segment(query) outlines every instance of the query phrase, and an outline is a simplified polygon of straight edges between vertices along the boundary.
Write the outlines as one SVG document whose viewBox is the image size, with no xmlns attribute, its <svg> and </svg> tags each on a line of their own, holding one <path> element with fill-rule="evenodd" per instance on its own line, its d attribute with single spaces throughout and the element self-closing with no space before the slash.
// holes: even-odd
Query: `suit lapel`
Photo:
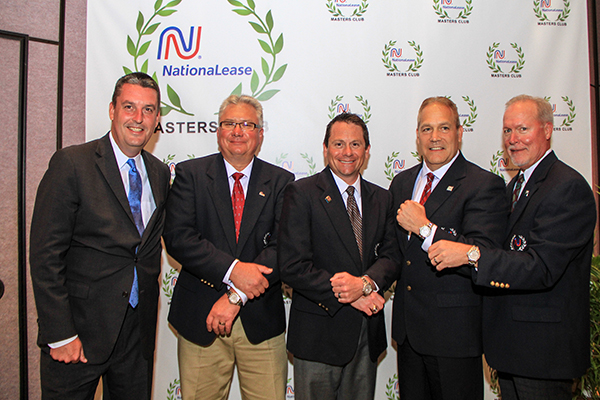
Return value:
<svg viewBox="0 0 600 400">
<path fill-rule="evenodd" d="M 165 200 L 165 194 L 164 181 L 160 179 L 159 169 L 155 162 L 156 160 L 151 159 L 149 153 L 142 149 L 142 156 L 152 193 L 155 204 L 155 209 L 146 226 L 142 238 L 142 243 L 147 236 L 146 232 L 152 232 L 153 228 L 157 220 L 157 212 L 161 207 Z"/>
<path fill-rule="evenodd" d="M 524 211 L 530 199 L 535 193 L 546 178 L 547 175 L 550 168 L 557 160 L 555 153 L 551 151 L 538 165 L 524 187 L 514 209 L 511 213 L 509 217 L 507 229 L 507 234 L 510 233 L 516 222 L 517 222 Z M 515 176 L 507 188 L 508 195 L 512 198 L 512 193 L 517 177 Z"/>
<path fill-rule="evenodd" d="M 370 263 L 371 254 L 367 254 L 374 248 L 374 240 L 376 235 L 377 227 L 379 223 L 378 219 L 378 215 L 380 215 L 381 202 L 374 201 L 374 191 L 361 176 L 362 217 L 363 235 L 363 269 L 360 273 L 364 272 Z"/>
<path fill-rule="evenodd" d="M 319 199 L 340 239 L 355 262 L 356 272 L 361 274 L 360 261 L 360 255 L 348 214 L 339 190 L 333 178 L 332 173 L 327 166 L 319 175 L 317 182 L 317 187 L 321 189 L 322 193 Z"/>
<path fill-rule="evenodd" d="M 100 139 L 96 151 L 97 157 L 96 162 L 102 174 L 109 185 L 118 201 L 125 211 L 134 227 L 136 226 L 131 211 L 123 183 L 113 150 L 110 142 L 109 133 Z"/>
<path fill-rule="evenodd" d="M 466 175 L 466 161 L 460 152 L 457 158 L 444 175 L 431 194 L 425 204 L 426 213 L 429 219 L 433 217 L 437 211 L 460 186 Z"/>
<path fill-rule="evenodd" d="M 269 184 L 271 177 L 263 173 L 264 162 L 255 157 L 246 196 L 237 246 L 236 256 L 240 253 L 248 239 L 261 213 L 271 194 L 271 190 Z"/>
<path fill-rule="evenodd" d="M 228 244 L 230 249 L 230 254 L 235 254 L 236 246 L 235 229 L 232 204 L 229 187 L 228 179 L 222 155 L 219 153 L 213 160 L 212 165 L 208 167 L 206 173 L 208 177 L 208 182 L 207 189 L 210 195 L 216 210 Z"/>
</svg>

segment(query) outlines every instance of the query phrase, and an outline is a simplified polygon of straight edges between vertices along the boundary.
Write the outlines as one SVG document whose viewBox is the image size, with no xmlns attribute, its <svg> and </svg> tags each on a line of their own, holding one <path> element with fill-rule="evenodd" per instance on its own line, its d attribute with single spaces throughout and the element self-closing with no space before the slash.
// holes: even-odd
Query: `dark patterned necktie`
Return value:
<svg viewBox="0 0 600 400">
<path fill-rule="evenodd" d="M 518 178 L 514 187 L 513 194 L 512 192 L 511 212 L 513 211 L 518 200 L 522 185 L 524 181 L 524 174 L 521 173 Z"/>
<path fill-rule="evenodd" d="M 420 203 L 422 206 L 426 202 L 431 193 L 432 184 L 434 176 L 435 175 L 431 172 L 427 174 L 427 181 L 422 194 L 421 196 Z"/>
<path fill-rule="evenodd" d="M 347 203 L 347 210 L 350 220 L 354 234 L 357 245 L 359 250 L 361 262 L 363 258 L 362 233 L 362 220 L 354 195 L 355 188 L 353 186 L 349 186 L 346 190 L 348 194 Z"/>
<path fill-rule="evenodd" d="M 244 206 L 245 201 L 243 189 L 240 180 L 244 175 L 244 174 L 237 172 L 232 175 L 235 181 L 232 194 L 232 201 L 233 207 L 234 219 L 236 238 L 236 243 L 239 236 Z"/>
<path fill-rule="evenodd" d="M 130 166 L 129 175 L 129 188 L 128 199 L 130 207 L 136 227 L 141 237 L 143 235 L 144 227 L 141 210 L 142 184 L 140 175 L 136 167 L 135 160 L 130 158 L 126 163 Z M 129 302 L 131 306 L 135 308 L 138 305 L 139 295 L 137 269 L 134 268 L 134 279 L 131 290 Z"/>
</svg>

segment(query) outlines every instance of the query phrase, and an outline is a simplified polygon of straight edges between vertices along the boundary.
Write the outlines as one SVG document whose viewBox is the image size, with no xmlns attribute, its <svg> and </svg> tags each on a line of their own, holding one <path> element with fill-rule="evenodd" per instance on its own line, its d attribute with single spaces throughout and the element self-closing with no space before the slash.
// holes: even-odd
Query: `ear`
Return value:
<svg viewBox="0 0 600 400">
<path fill-rule="evenodd" d="M 550 140 L 552 135 L 553 129 L 553 124 L 549 122 L 547 122 L 544 126 L 544 132 L 546 140 Z"/>
<path fill-rule="evenodd" d="M 458 129 L 458 141 L 461 145 L 462 143 L 463 132 L 464 130 L 462 124 Z"/>
<path fill-rule="evenodd" d="M 111 122 L 114 118 L 114 110 L 115 112 L 114 106 L 112 102 L 110 102 L 109 105 L 109 115 Z"/>
</svg>

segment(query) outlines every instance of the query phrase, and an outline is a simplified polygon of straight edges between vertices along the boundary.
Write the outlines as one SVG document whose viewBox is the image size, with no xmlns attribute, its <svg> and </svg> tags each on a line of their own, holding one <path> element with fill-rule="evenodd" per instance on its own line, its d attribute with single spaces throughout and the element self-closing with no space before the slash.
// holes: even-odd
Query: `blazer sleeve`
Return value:
<svg viewBox="0 0 600 400">
<path fill-rule="evenodd" d="M 66 152 L 58 151 L 50 160 L 49 167 L 41 181 L 38 188 L 31 225 L 30 244 L 30 265 L 32 281 L 38 315 L 40 344 L 53 343 L 73 336 L 77 334 L 72 315 L 66 283 L 66 266 L 65 257 L 71 244 L 79 203 L 79 195 L 76 180 L 76 173 L 73 161 Z"/>
<path fill-rule="evenodd" d="M 313 262 L 313 245 L 311 237 L 312 223 L 310 195 L 296 182 L 287 186 L 284 196 L 281 218 L 278 246 L 278 262 L 282 281 L 288 284 L 295 290 L 301 292 L 303 296 L 320 305 L 332 316 L 343 306 L 335 297 L 331 289 L 330 279 L 334 274 L 321 268 L 316 268 Z M 324 242 L 321 246 L 327 246 Z"/>
<path fill-rule="evenodd" d="M 192 168 L 178 164 L 176 168 L 176 176 L 167 200 L 165 228 L 163 236 L 168 253 L 172 256 L 190 273 L 213 284 L 219 290 L 223 284 L 222 280 L 235 257 L 219 249 L 208 239 L 204 229 L 208 229 L 198 222 L 197 207 L 196 203 L 200 198 L 209 196 L 206 187 L 198 187 Z M 218 229 L 216 226 L 210 229 Z"/>
<path fill-rule="evenodd" d="M 501 247 L 502 242 L 505 232 L 509 206 L 505 191 L 504 181 L 499 177 L 483 171 L 479 179 L 470 180 L 462 183 L 471 187 L 467 194 L 463 205 L 461 231 L 458 233 L 442 229 L 438 226 L 433 242 L 440 240 L 446 240 L 472 244 L 488 248 Z"/>
<path fill-rule="evenodd" d="M 552 287 L 560 280 L 570 263 L 579 256 L 593 238 L 593 232 L 596 221 L 596 205 L 588 183 L 581 177 L 571 177 L 567 179 L 547 179 L 544 186 L 550 190 L 538 190 L 529 201 L 527 208 L 513 229 L 514 235 L 522 235 L 524 248 L 513 251 L 494 249 L 482 249 L 478 270 L 473 276 L 478 285 L 491 286 L 490 282 L 507 282 L 512 290 L 545 290 Z M 508 239 L 510 244 L 513 235 Z"/>
</svg>

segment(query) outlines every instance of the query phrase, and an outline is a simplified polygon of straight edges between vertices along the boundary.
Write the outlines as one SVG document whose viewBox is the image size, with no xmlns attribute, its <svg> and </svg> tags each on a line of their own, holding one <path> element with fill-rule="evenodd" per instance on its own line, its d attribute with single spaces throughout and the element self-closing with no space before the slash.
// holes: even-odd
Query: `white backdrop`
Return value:
<svg viewBox="0 0 600 400">
<path fill-rule="evenodd" d="M 359 113 L 368 124 L 373 148 L 364 177 L 386 188 L 394 174 L 417 163 L 415 140 L 416 114 L 422 99 L 433 95 L 450 96 L 457 104 L 465 130 L 462 149 L 467 159 L 508 179 L 513 171 L 503 155 L 500 135 L 504 103 L 511 97 L 524 93 L 548 98 L 555 109 L 555 130 L 552 144 L 558 156 L 591 180 L 591 149 L 587 22 L 586 2 L 565 0 L 420 0 L 157 0 L 88 0 L 86 135 L 88 141 L 101 136 L 109 130 L 108 105 L 115 81 L 126 72 L 136 70 L 155 74 L 163 94 L 161 129 L 147 148 L 173 167 L 179 161 L 216 152 L 216 112 L 222 100 L 233 92 L 251 94 L 261 99 L 265 110 L 265 140 L 259 157 L 293 171 L 300 178 L 323 169 L 322 141 L 326 124 L 339 111 Z M 167 323 L 169 302 L 179 265 L 164 255 L 154 390 L 154 399 L 180 399 L 175 336 Z M 395 349 L 390 345 L 378 371 L 376 399 L 398 399 L 396 384 Z M 294 398 L 291 366 L 287 398 Z M 235 380 L 230 399 L 240 399 Z M 497 397 L 486 384 L 486 400 Z M 385 309 L 389 333 L 391 303 Z"/>
</svg>

